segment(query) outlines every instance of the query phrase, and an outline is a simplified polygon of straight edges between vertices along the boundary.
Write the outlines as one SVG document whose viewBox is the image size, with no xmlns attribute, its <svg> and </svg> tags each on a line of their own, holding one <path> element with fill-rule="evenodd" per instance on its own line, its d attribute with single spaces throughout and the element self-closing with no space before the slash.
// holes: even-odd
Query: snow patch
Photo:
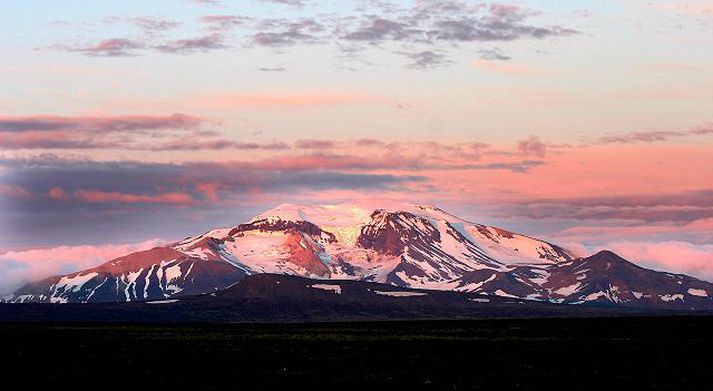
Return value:
<svg viewBox="0 0 713 391">
<path fill-rule="evenodd" d="M 419 292 L 397 291 L 374 291 L 375 294 L 394 297 L 406 297 L 423 296 L 427 296 L 427 293 Z"/>
<path fill-rule="evenodd" d="M 338 285 L 322 284 L 314 284 L 309 286 L 312 287 L 310 288 L 317 289 L 331 291 L 337 294 L 341 294 L 342 293 L 341 288 L 342 287 Z"/>
<path fill-rule="evenodd" d="M 567 296 L 571 295 L 575 293 L 581 288 L 581 284 L 580 283 L 576 283 L 569 286 L 563 287 L 562 287 L 554 291 L 554 293 L 555 293 L 562 296 Z"/>
<path fill-rule="evenodd" d="M 691 295 L 701 297 L 708 297 L 708 293 L 704 290 L 701 289 L 689 288 L 687 292 Z"/>
<path fill-rule="evenodd" d="M 659 298 L 663 301 L 670 302 L 678 300 L 684 301 L 684 297 L 683 294 L 666 294 L 664 295 L 659 295 Z"/>
<path fill-rule="evenodd" d="M 519 297 L 508 293 L 502 290 L 499 289 L 494 292 L 494 293 L 496 296 L 512 298 L 519 298 Z"/>
</svg>

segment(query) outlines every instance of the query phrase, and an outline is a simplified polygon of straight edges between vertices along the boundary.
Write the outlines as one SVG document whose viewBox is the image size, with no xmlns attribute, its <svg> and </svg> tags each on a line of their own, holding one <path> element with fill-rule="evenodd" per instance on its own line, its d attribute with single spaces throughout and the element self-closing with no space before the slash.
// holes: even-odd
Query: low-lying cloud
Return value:
<svg viewBox="0 0 713 391">
<path fill-rule="evenodd" d="M 650 242 L 624 241 L 608 243 L 606 247 L 641 266 L 657 270 L 690 275 L 713 283 L 713 245 L 698 245 L 686 242 L 676 241 Z"/>
<path fill-rule="evenodd" d="M 35 281 L 55 275 L 69 273 L 97 266 L 107 261 L 133 252 L 146 250 L 164 244 L 164 240 L 156 239 L 152 239 L 141 242 L 126 244 L 64 246 L 7 252 L 0 254 L 0 297 L 9 294 L 26 283 Z"/>
</svg>

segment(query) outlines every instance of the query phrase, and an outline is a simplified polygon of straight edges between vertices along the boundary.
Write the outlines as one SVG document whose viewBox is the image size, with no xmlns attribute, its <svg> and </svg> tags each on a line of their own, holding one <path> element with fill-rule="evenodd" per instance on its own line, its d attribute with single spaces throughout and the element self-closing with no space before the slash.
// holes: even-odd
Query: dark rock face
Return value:
<svg viewBox="0 0 713 391">
<path fill-rule="evenodd" d="M 424 285 L 450 279 L 472 269 L 472 265 L 463 262 L 442 247 L 443 242 L 448 240 L 461 246 L 461 255 L 479 264 L 495 267 L 501 265 L 481 249 L 466 238 L 448 222 L 442 221 L 443 231 L 439 230 L 434 224 L 439 224 L 425 218 L 406 212 L 393 213 L 379 210 L 372 213 L 370 223 L 362 227 L 357 243 L 361 247 L 374 250 L 386 256 L 400 256 L 402 260 L 387 276 L 386 282 L 398 286 L 410 286 L 409 280 L 419 280 Z"/>
<path fill-rule="evenodd" d="M 278 232 L 290 230 L 298 231 L 308 235 L 321 238 L 330 243 L 336 242 L 336 238 L 333 234 L 324 231 L 316 225 L 310 222 L 304 221 L 290 221 L 280 220 L 261 219 L 250 223 L 241 224 L 229 232 L 228 236 L 239 236 L 243 233 L 248 231 L 257 230 L 263 232 Z"/>
<path fill-rule="evenodd" d="M 290 229 L 286 234 L 286 238 L 284 244 L 291 255 L 286 261 L 296 265 L 302 267 L 313 275 L 324 277 L 329 277 L 329 269 L 322 261 L 317 254 L 322 250 L 308 237 L 304 233 Z"/>
<path fill-rule="evenodd" d="M 433 241 L 440 242 L 440 233 L 428 220 L 407 212 L 392 213 L 382 210 L 377 210 L 371 216 L 371 222 L 363 227 L 357 241 L 361 247 L 374 250 L 381 254 L 394 256 L 402 254 L 407 246 L 417 246 L 423 248 Z"/>
</svg>

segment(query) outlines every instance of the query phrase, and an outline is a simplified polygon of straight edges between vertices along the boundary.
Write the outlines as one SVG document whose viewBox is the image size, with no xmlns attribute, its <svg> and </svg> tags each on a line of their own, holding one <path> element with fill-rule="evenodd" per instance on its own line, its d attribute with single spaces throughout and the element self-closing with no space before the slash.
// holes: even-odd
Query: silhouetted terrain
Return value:
<svg viewBox="0 0 713 391">
<path fill-rule="evenodd" d="M 7 385 L 17 380 L 25 390 L 37 387 L 84 389 L 184 389 L 188 387 L 198 390 L 225 389 L 309 389 L 313 390 L 376 389 L 407 390 L 546 389 L 594 390 L 626 388 L 633 390 L 647 389 L 680 390 L 709 389 L 713 371 L 710 330 L 713 326 L 713 318 L 699 316 L 622 318 L 505 320 L 279 324 L 153 324 L 106 324 L 0 323 L 0 341 L 3 359 L 3 379 Z"/>
</svg>

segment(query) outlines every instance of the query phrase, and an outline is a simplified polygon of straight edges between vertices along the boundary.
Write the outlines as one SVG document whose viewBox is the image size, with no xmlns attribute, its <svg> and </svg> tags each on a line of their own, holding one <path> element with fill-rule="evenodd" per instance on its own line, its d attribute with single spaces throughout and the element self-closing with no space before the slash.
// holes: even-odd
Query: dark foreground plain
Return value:
<svg viewBox="0 0 713 391">
<path fill-rule="evenodd" d="M 310 390 L 391 389 L 475 390 L 480 389 L 618 389 L 710 389 L 713 376 L 712 338 L 713 316 L 677 316 L 673 317 L 644 317 L 422 321 L 307 323 L 198 324 L 0 323 L 3 380 L 8 384 L 18 380 L 24 389 L 39 387 L 70 387 L 74 389 L 198 389 L 306 389 Z"/>
</svg>

